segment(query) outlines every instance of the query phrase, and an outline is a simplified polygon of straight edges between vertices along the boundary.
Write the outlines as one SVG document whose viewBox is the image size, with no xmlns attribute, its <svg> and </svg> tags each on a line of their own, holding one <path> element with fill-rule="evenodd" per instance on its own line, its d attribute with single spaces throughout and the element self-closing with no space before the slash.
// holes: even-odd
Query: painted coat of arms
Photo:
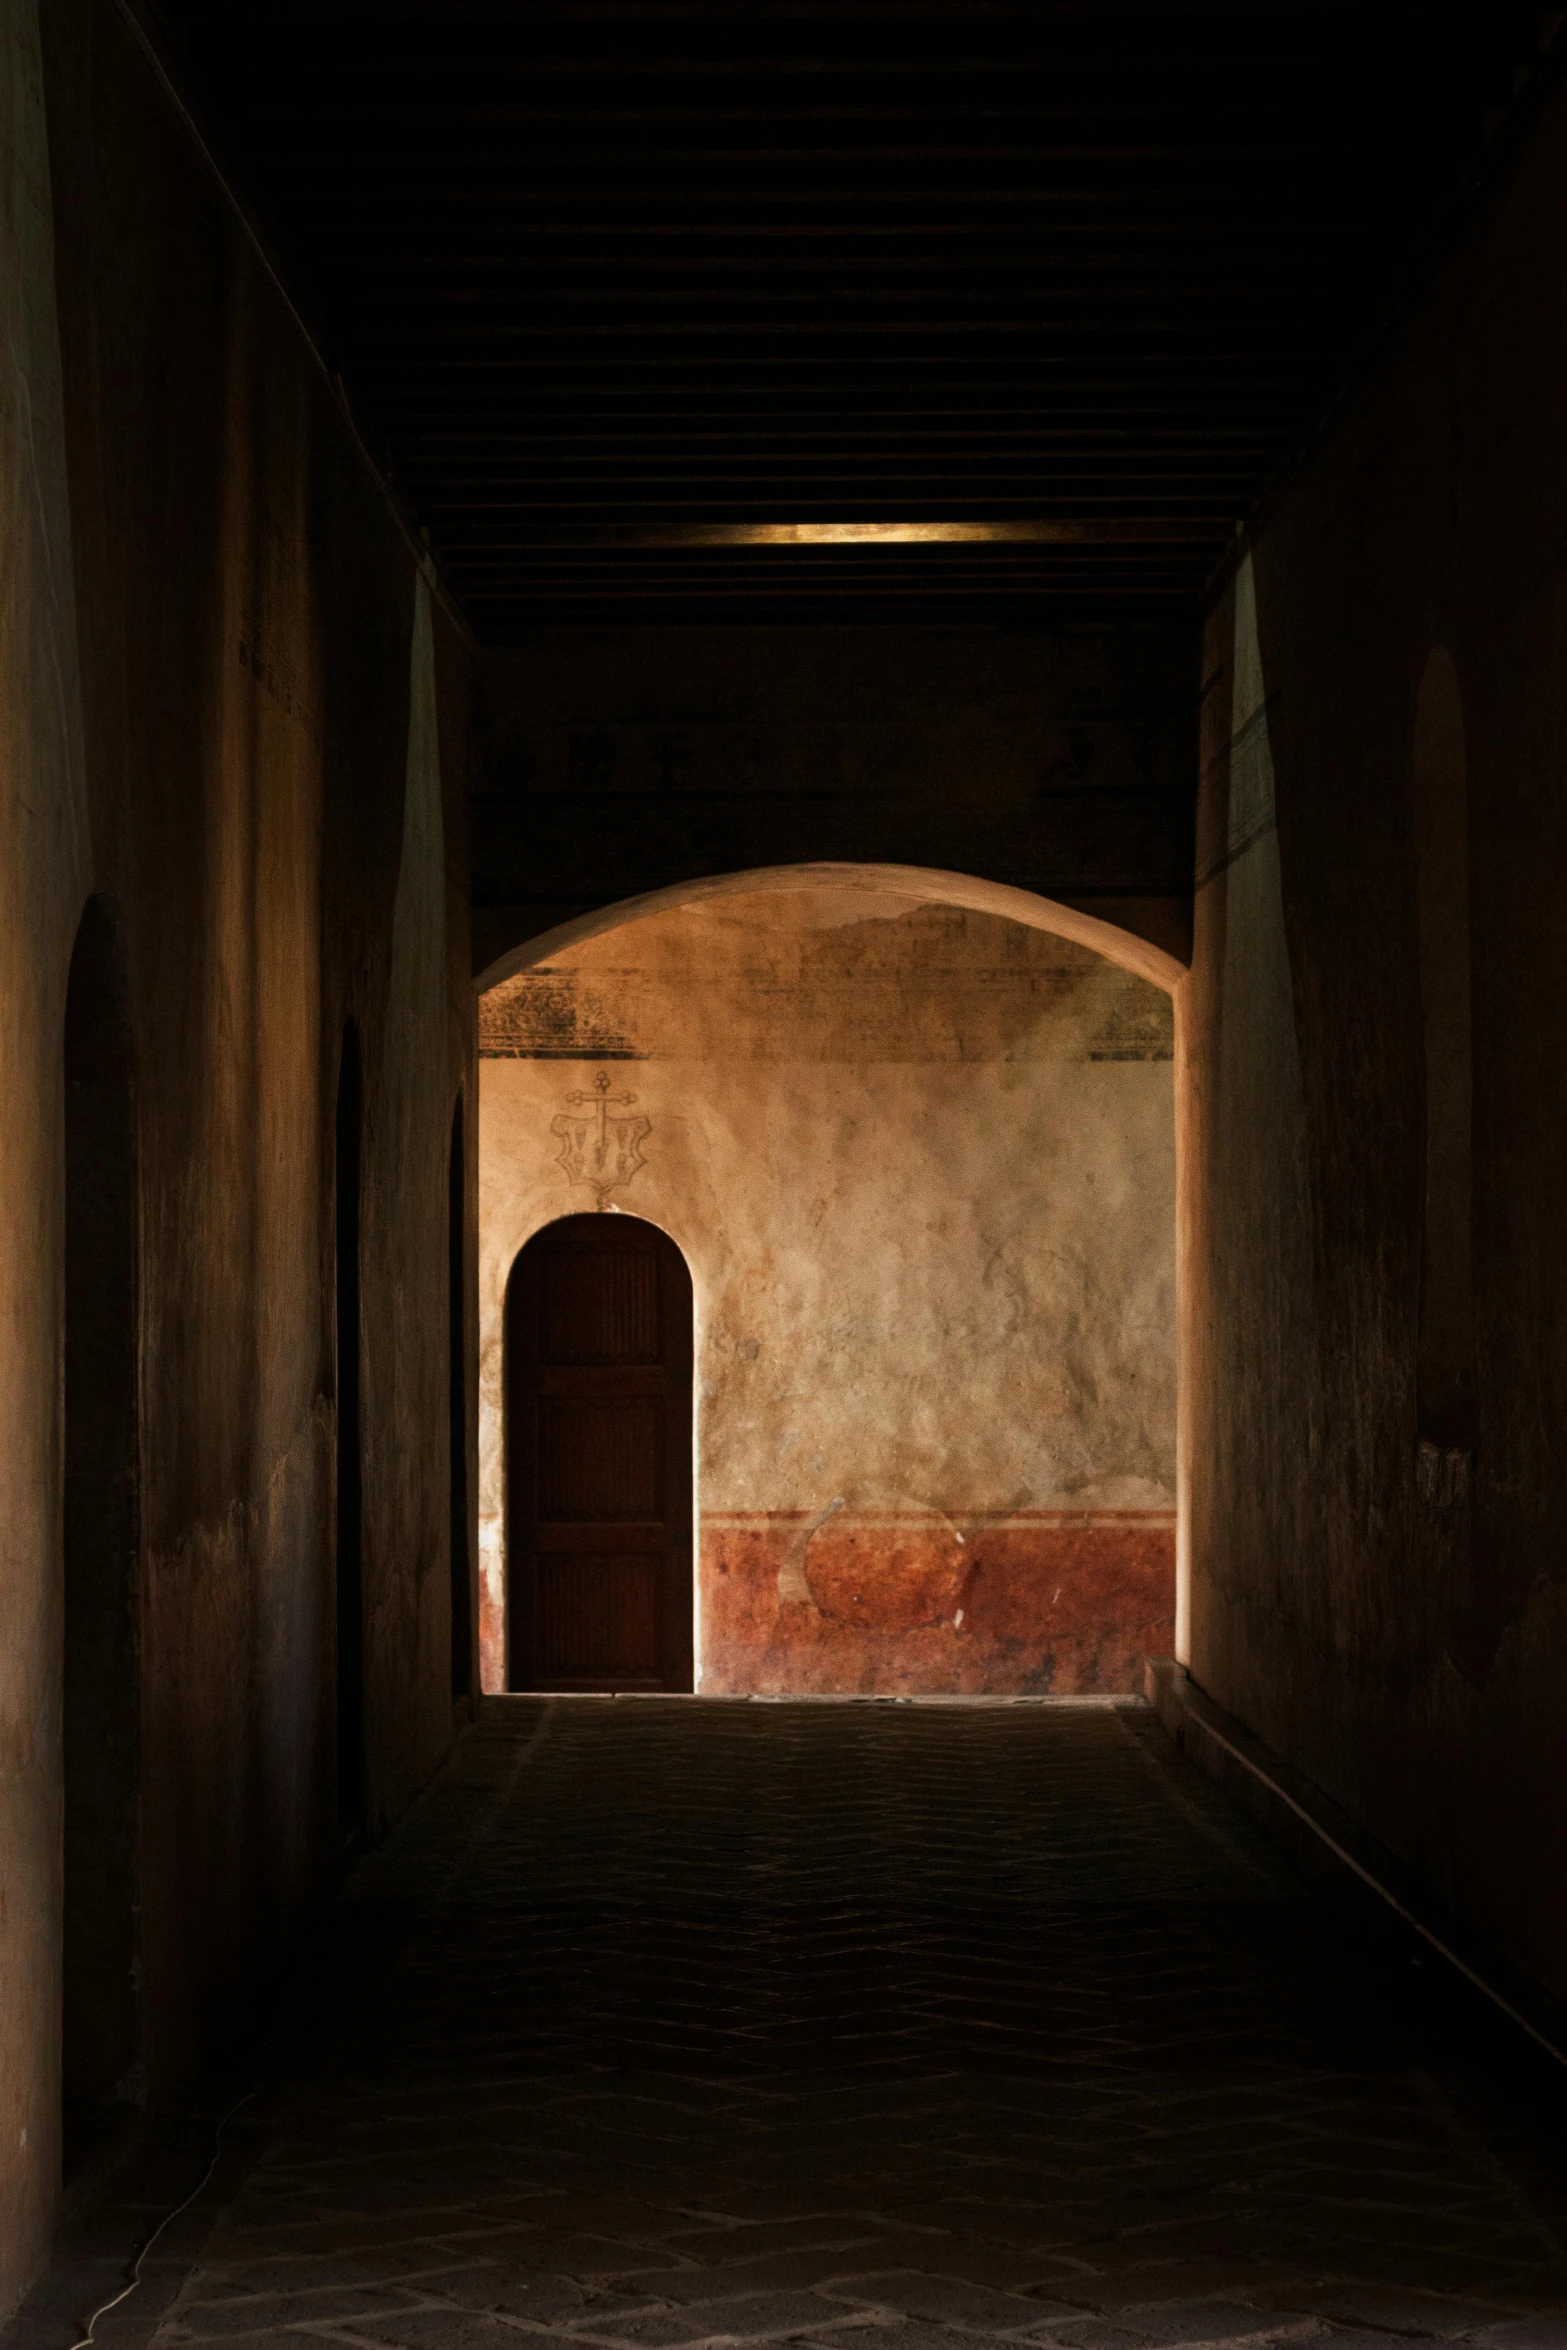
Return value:
<svg viewBox="0 0 1567 2350">
<path fill-rule="evenodd" d="M 574 1091 L 566 1097 L 572 1108 L 553 1119 L 550 1132 L 562 1142 L 556 1159 L 572 1183 L 586 1183 L 594 1189 L 601 1211 L 610 1190 L 629 1184 L 644 1161 L 640 1145 L 652 1128 L 648 1116 L 611 1115 L 613 1108 L 631 1109 L 638 1097 L 632 1093 L 611 1094 L 609 1074 L 602 1070 L 596 1075 L 591 1092 Z"/>
</svg>

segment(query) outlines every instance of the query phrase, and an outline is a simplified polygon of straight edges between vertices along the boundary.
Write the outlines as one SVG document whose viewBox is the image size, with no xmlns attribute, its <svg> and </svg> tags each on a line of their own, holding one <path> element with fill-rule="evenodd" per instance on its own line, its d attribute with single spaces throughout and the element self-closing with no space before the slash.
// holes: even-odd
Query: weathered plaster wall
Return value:
<svg viewBox="0 0 1567 2350">
<path fill-rule="evenodd" d="M 0 312 L 6 345 L 0 375 L 0 1006 L 0 1082 L 7 1111 L 0 1124 L 0 1424 L 0 2026 L 0 2313 L 8 2308 L 47 2243 L 59 2164 L 60 1618 L 61 1450 L 58 1411 L 64 1169 L 61 1053 L 67 962 L 92 856 L 86 805 L 46 128 L 36 14 L 31 0 L 5 0 L 0 15 Z"/>
<path fill-rule="evenodd" d="M 648 1216 L 676 1239 L 693 1270 L 698 1328 L 699 1686 L 706 1691 L 1119 1689 L 1137 1686 L 1142 1656 L 1169 1648 L 1174 1591 L 1173 1121 L 1170 999 L 1152 985 L 1051 934 L 972 911 L 829 888 L 732 896 L 627 923 L 490 990 L 481 1008 L 482 1543 L 486 1686 L 503 1685 L 502 1320 L 505 1283 L 520 1246 L 550 1218 L 595 1206 L 591 1154 L 603 1088 L 608 1209 Z"/>
<path fill-rule="evenodd" d="M 59 2181 L 61 1802 L 60 1290 L 63 1000 L 73 935 L 89 891 L 113 900 L 126 946 L 136 1065 L 140 1249 L 141 2032 L 146 2086 L 156 2100 L 243 2004 L 340 1867 L 333 1790 L 333 1091 L 343 1019 L 358 1018 L 366 1050 L 365 1379 L 369 1741 L 373 1817 L 400 1807 L 449 1739 L 445 1156 L 452 1104 L 472 1052 L 462 874 L 466 652 L 440 615 L 297 330 L 111 5 L 5 0 L 0 63 L 0 307 L 8 343 L 0 399 L 0 1045 L 6 1079 L 0 1174 L 6 1230 L 27 1240 L 0 1253 L 0 1599 L 0 2310 L 42 2257 Z"/>
<path fill-rule="evenodd" d="M 434 635 L 429 586 L 416 581 L 412 619 L 402 826 L 380 1047 L 367 1069 L 365 1161 L 369 1173 L 362 1250 L 364 1563 L 367 1778 L 373 1824 L 397 1810 L 420 1785 L 450 1733 L 446 1646 L 451 1627 L 446 1460 L 437 1475 L 434 1451 L 446 1445 L 448 1390 L 446 1217 L 450 1126 L 456 1073 L 448 1046 L 448 911 Z"/>
<path fill-rule="evenodd" d="M 1369 1825 L 1501 1952 L 1559 1994 L 1567 1992 L 1567 1446 L 1567 1264 L 1560 1233 L 1567 1139 L 1555 1038 L 1566 1003 L 1567 699 L 1567 334 L 1558 293 L 1567 264 L 1567 94 L 1559 93 L 1373 378 L 1268 523 L 1208 627 L 1195 964 L 1183 1005 L 1186 1458 L 1191 1502 L 1191 1666 L 1202 1684 Z M 1430 679 L 1451 661 L 1444 741 L 1432 748 Z"/>
</svg>

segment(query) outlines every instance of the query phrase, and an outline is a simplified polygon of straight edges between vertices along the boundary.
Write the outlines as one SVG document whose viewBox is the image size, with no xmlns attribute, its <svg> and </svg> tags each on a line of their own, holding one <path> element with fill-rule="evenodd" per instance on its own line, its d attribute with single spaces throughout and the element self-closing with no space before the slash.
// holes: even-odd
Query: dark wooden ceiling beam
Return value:
<svg viewBox="0 0 1567 2350">
<path fill-rule="evenodd" d="M 1315 8 L 1254 0 L 660 0 L 134 0 L 163 10 L 175 52 L 286 261 L 368 441 L 415 508 L 481 633 L 588 615 L 1106 611 L 1187 607 L 1290 449 L 1311 429 L 1474 166 L 1492 122 L 1536 64 L 1542 12 L 1504 0 Z M 724 544 L 743 525 L 877 520 L 1010 524 L 1024 536 L 896 547 Z"/>
</svg>

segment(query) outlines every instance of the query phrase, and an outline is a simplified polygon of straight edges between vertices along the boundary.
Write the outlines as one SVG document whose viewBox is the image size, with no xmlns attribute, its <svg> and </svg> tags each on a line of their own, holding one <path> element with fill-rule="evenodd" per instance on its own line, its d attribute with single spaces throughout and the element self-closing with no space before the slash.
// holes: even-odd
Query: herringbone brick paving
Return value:
<svg viewBox="0 0 1567 2350">
<path fill-rule="evenodd" d="M 151 2337 L 160 2350 L 211 2343 L 374 2350 L 664 2350 L 782 2341 L 822 2350 L 969 2350 L 996 2339 L 1059 2350 L 1148 2350 L 1148 2345 L 1456 2339 L 1534 2350 L 1567 2343 L 1567 2158 L 1424 2021 L 1395 1965 L 1302 1888 L 1171 1749 L 1144 1708 L 562 1700 L 493 1706 L 387 1850 L 363 1867 L 351 1891 L 330 2025 L 293 2040 L 292 2078 L 275 2086 L 267 2149 L 211 2228 Z"/>
</svg>

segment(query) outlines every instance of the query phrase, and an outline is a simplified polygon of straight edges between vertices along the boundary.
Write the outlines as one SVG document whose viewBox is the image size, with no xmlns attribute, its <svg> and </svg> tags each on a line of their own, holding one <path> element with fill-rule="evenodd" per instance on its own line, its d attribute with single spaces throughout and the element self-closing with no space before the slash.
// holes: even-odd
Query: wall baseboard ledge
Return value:
<svg viewBox="0 0 1567 2350">
<path fill-rule="evenodd" d="M 1559 2095 L 1567 2094 L 1567 2010 L 1450 1917 L 1399 1860 L 1312 1782 L 1276 1755 L 1196 1684 L 1185 1667 L 1171 1659 L 1149 1659 L 1145 1666 L 1145 1695 L 1167 1733 L 1182 1753 L 1281 1848 L 1302 1876 L 1331 1898 L 1371 1897 L 1447 1979 L 1447 1987 L 1500 2031 L 1512 2057 Z"/>
</svg>

